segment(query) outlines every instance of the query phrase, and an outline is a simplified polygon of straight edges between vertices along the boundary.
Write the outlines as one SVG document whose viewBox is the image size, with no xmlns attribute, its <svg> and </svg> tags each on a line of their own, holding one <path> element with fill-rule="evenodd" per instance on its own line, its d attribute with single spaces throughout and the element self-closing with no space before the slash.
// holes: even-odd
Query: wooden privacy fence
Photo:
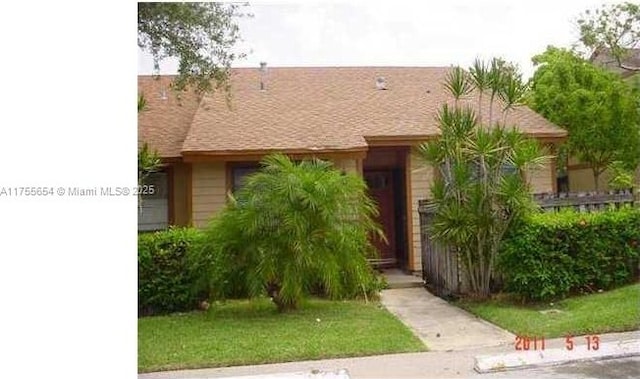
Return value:
<svg viewBox="0 0 640 379">
<path fill-rule="evenodd" d="M 628 190 L 612 191 L 605 193 L 549 193 L 535 194 L 534 198 L 545 212 L 552 212 L 560 210 L 564 208 L 572 208 L 577 211 L 582 212 L 590 212 L 608 209 L 612 207 L 617 208 L 627 205 L 634 205 L 634 199 L 633 190 Z"/>
<path fill-rule="evenodd" d="M 422 270 L 422 277 L 428 287 L 441 297 L 464 293 L 467 291 L 467 281 L 460 257 L 454 250 L 440 244 L 431 237 L 429 227 L 433 222 L 438 208 L 428 200 L 420 200 L 418 209 L 420 218 Z M 625 205 L 638 206 L 638 202 L 634 202 L 634 196 L 631 190 L 606 193 L 536 194 L 533 196 L 544 212 L 552 212 L 567 208 L 572 208 L 581 212 L 591 212 L 620 207 Z"/>
<path fill-rule="evenodd" d="M 462 292 L 462 278 L 460 277 L 464 272 L 459 258 L 457 252 L 450 248 L 435 241 L 431 236 L 428 227 L 432 223 L 438 208 L 433 204 L 426 200 L 419 200 L 420 227 L 421 233 L 422 277 L 428 287 L 435 292 L 437 296 L 444 297 Z"/>
</svg>

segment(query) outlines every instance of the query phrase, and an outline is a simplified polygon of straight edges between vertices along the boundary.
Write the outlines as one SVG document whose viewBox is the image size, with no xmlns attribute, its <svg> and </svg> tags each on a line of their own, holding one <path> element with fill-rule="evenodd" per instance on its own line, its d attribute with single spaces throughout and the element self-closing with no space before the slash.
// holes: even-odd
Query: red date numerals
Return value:
<svg viewBox="0 0 640 379">
<path fill-rule="evenodd" d="M 515 341 L 515 350 L 521 351 L 538 350 L 545 350 L 545 341 L 544 337 L 540 337 L 516 336 Z"/>
<path fill-rule="evenodd" d="M 587 350 L 598 350 L 600 346 L 600 337 L 597 335 L 590 335 L 584 337 L 586 342 Z M 575 345 L 574 341 L 572 336 L 567 336 L 565 339 L 565 348 L 570 351 L 574 349 Z"/>
</svg>

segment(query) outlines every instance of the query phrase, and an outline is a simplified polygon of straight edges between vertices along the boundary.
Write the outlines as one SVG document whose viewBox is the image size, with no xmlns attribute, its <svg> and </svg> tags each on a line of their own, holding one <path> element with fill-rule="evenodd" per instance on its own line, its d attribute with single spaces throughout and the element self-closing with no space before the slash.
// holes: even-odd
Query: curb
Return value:
<svg viewBox="0 0 640 379">
<path fill-rule="evenodd" d="M 527 351 L 517 352 L 499 355 L 482 355 L 474 357 L 474 370 L 480 373 L 484 373 L 559 365 L 568 363 L 635 356 L 640 356 L 640 339 L 634 339 L 625 341 L 601 343 L 598 350 L 588 350 L 586 346 L 578 346 L 570 351 L 558 348 L 536 351 Z"/>
<path fill-rule="evenodd" d="M 319 370 L 313 370 L 306 372 L 299 372 L 283 373 L 269 374 L 257 375 L 239 376 L 225 377 L 220 379 L 350 379 L 349 372 L 345 369 L 341 369 L 334 372 L 323 371 Z"/>
</svg>

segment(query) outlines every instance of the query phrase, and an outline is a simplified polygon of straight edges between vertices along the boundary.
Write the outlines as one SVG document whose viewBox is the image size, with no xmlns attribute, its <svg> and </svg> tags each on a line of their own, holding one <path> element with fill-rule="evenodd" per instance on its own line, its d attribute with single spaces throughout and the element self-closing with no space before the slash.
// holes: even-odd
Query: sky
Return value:
<svg viewBox="0 0 640 379">
<path fill-rule="evenodd" d="M 526 78 L 535 71 L 530 59 L 550 45 L 569 47 L 578 41 L 576 20 L 584 10 L 597 8 L 600 4 L 616 2 L 607 0 L 561 1 L 454 0 L 446 1 L 353 1 L 270 2 L 253 2 L 247 9 L 255 17 L 241 19 L 239 24 L 243 41 L 237 45 L 238 50 L 247 53 L 247 57 L 235 63 L 235 67 L 258 67 L 260 62 L 267 62 L 270 67 L 287 66 L 438 66 L 461 65 L 467 68 L 476 57 L 484 59 L 499 57 L 518 64 Z M 152 74 L 153 66 L 151 56 L 138 51 L 138 74 Z M 167 74 L 176 73 L 176 61 L 164 61 L 161 65 L 161 73 Z"/>
</svg>

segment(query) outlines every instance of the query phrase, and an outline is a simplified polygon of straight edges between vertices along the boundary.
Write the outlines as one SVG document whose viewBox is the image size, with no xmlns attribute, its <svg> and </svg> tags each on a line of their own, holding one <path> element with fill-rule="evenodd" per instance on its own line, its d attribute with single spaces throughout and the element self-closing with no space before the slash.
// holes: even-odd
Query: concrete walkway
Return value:
<svg viewBox="0 0 640 379">
<path fill-rule="evenodd" d="M 409 288 L 424 288 L 424 282 L 421 277 L 414 275 L 410 275 L 405 273 L 399 269 L 395 268 L 393 269 L 386 269 L 382 270 L 382 274 L 387 282 L 388 288 L 392 289 Z"/>
<path fill-rule="evenodd" d="M 515 341 L 515 335 L 504 330 L 448 303 L 444 300 L 430 293 L 423 288 L 403 288 L 382 291 L 381 301 L 384 306 L 410 328 L 427 346 L 432 351 L 454 351 L 496 346 L 506 346 L 513 345 Z"/>
</svg>

